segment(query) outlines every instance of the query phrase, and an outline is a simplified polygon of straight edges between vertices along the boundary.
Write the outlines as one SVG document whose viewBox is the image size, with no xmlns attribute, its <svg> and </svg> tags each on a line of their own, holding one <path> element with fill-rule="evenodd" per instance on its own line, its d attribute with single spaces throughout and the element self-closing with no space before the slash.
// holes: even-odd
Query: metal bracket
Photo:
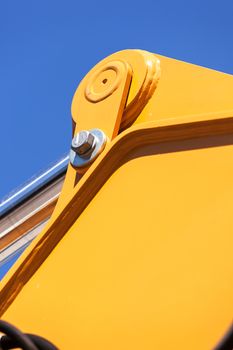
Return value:
<svg viewBox="0 0 233 350">
<path fill-rule="evenodd" d="M 106 136 L 111 141 L 119 132 L 132 124 L 138 116 L 153 94 L 158 82 L 160 75 L 160 61 L 153 54 L 140 50 L 124 50 L 116 53 L 108 57 L 96 65 L 83 79 L 75 93 L 72 104 L 72 116 L 75 127 L 74 134 L 75 138 L 81 130 L 89 130 L 95 128 L 100 129 Z M 72 161 L 83 157 L 79 155 L 75 157 L 73 148 L 70 153 L 71 157 L 71 163 L 78 172 L 83 172 L 84 164 L 87 168 L 96 157 L 89 154 L 89 159 L 87 156 L 85 161 Z"/>
<path fill-rule="evenodd" d="M 68 168 L 62 191 L 55 209 L 53 215 L 57 214 L 63 206 L 67 193 L 70 193 L 82 176 L 89 168 L 92 163 L 103 150 L 107 143 L 116 137 L 118 133 L 132 125 L 148 102 L 152 96 L 157 86 L 160 76 L 160 61 L 154 54 L 141 50 L 125 50 L 114 53 L 100 62 L 88 72 L 79 85 L 74 95 L 71 108 L 73 127 L 73 137 L 76 137 L 80 131 L 89 131 L 93 129 L 99 129 L 106 136 L 106 140 L 96 153 L 89 153 L 88 157 L 81 157 L 74 154 L 71 149 L 70 158 L 71 162 Z"/>
</svg>

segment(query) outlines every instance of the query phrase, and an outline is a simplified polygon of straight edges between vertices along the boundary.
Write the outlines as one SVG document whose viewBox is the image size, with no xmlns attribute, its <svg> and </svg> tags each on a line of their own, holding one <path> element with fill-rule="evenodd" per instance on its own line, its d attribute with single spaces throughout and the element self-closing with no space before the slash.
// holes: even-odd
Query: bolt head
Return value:
<svg viewBox="0 0 233 350">
<path fill-rule="evenodd" d="M 75 148 L 76 150 L 77 144 L 82 143 L 81 140 L 82 136 L 78 137 L 77 138 L 78 135 L 75 136 L 72 142 L 72 144 L 70 152 L 70 161 L 71 165 L 81 173 L 85 172 L 85 170 L 99 155 L 103 150 L 104 149 L 107 142 L 107 138 L 103 131 L 99 129 L 92 129 L 88 132 L 94 137 L 94 141 L 91 149 L 85 153 L 80 155 L 72 148 Z M 85 134 L 81 134 L 86 137 L 83 138 L 91 140 L 90 139 L 87 135 L 85 130 Z"/>
<path fill-rule="evenodd" d="M 73 137 L 71 148 L 79 155 L 83 155 L 89 151 L 93 148 L 95 143 L 95 138 L 93 134 L 88 131 L 87 131 L 83 130 L 85 131 L 81 131 L 76 135 Z"/>
</svg>

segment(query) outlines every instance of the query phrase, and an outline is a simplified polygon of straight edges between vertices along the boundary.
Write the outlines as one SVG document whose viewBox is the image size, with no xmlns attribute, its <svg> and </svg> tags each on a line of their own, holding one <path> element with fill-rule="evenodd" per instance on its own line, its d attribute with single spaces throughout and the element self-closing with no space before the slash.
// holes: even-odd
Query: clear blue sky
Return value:
<svg viewBox="0 0 233 350">
<path fill-rule="evenodd" d="M 0 109 L 1 123 L 0 147 L 1 153 L 0 198 L 68 151 L 71 137 L 71 125 L 70 106 L 73 94 L 80 80 L 95 63 L 113 52 L 127 48 L 139 48 L 233 74 L 233 1 L 191 0 L 108 1 L 38 0 L 10 0 L 1 2 L 0 9 Z"/>
</svg>

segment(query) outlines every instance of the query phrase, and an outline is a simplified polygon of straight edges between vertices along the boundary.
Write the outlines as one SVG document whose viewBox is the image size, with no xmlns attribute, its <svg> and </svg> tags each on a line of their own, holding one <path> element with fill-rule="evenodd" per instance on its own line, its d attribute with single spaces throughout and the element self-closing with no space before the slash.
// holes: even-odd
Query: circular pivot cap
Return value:
<svg viewBox="0 0 233 350">
<path fill-rule="evenodd" d="M 122 74 L 125 66 L 123 62 L 119 61 L 110 61 L 101 67 L 97 69 L 95 67 L 95 72 L 91 74 L 88 82 L 85 91 L 85 96 L 87 100 L 94 103 L 99 102 L 103 100 L 112 94 L 119 86 L 122 79 Z"/>
</svg>

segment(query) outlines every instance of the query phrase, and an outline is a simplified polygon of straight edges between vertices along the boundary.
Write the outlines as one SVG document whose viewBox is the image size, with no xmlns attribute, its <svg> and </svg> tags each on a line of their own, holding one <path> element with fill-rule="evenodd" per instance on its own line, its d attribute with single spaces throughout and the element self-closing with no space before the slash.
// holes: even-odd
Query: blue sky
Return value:
<svg viewBox="0 0 233 350">
<path fill-rule="evenodd" d="M 233 74 L 233 1 L 197 0 L 119 1 L 104 1 L 42 0 L 38 1 L 26 0 L 8 0 L 0 3 L 0 100 L 1 132 L 0 139 L 1 158 L 0 191 L 0 198 L 69 151 L 71 136 L 71 125 L 70 106 L 73 94 L 80 80 L 95 63 L 113 52 L 127 48 L 140 48 L 153 52 L 201 65 Z"/>
</svg>

